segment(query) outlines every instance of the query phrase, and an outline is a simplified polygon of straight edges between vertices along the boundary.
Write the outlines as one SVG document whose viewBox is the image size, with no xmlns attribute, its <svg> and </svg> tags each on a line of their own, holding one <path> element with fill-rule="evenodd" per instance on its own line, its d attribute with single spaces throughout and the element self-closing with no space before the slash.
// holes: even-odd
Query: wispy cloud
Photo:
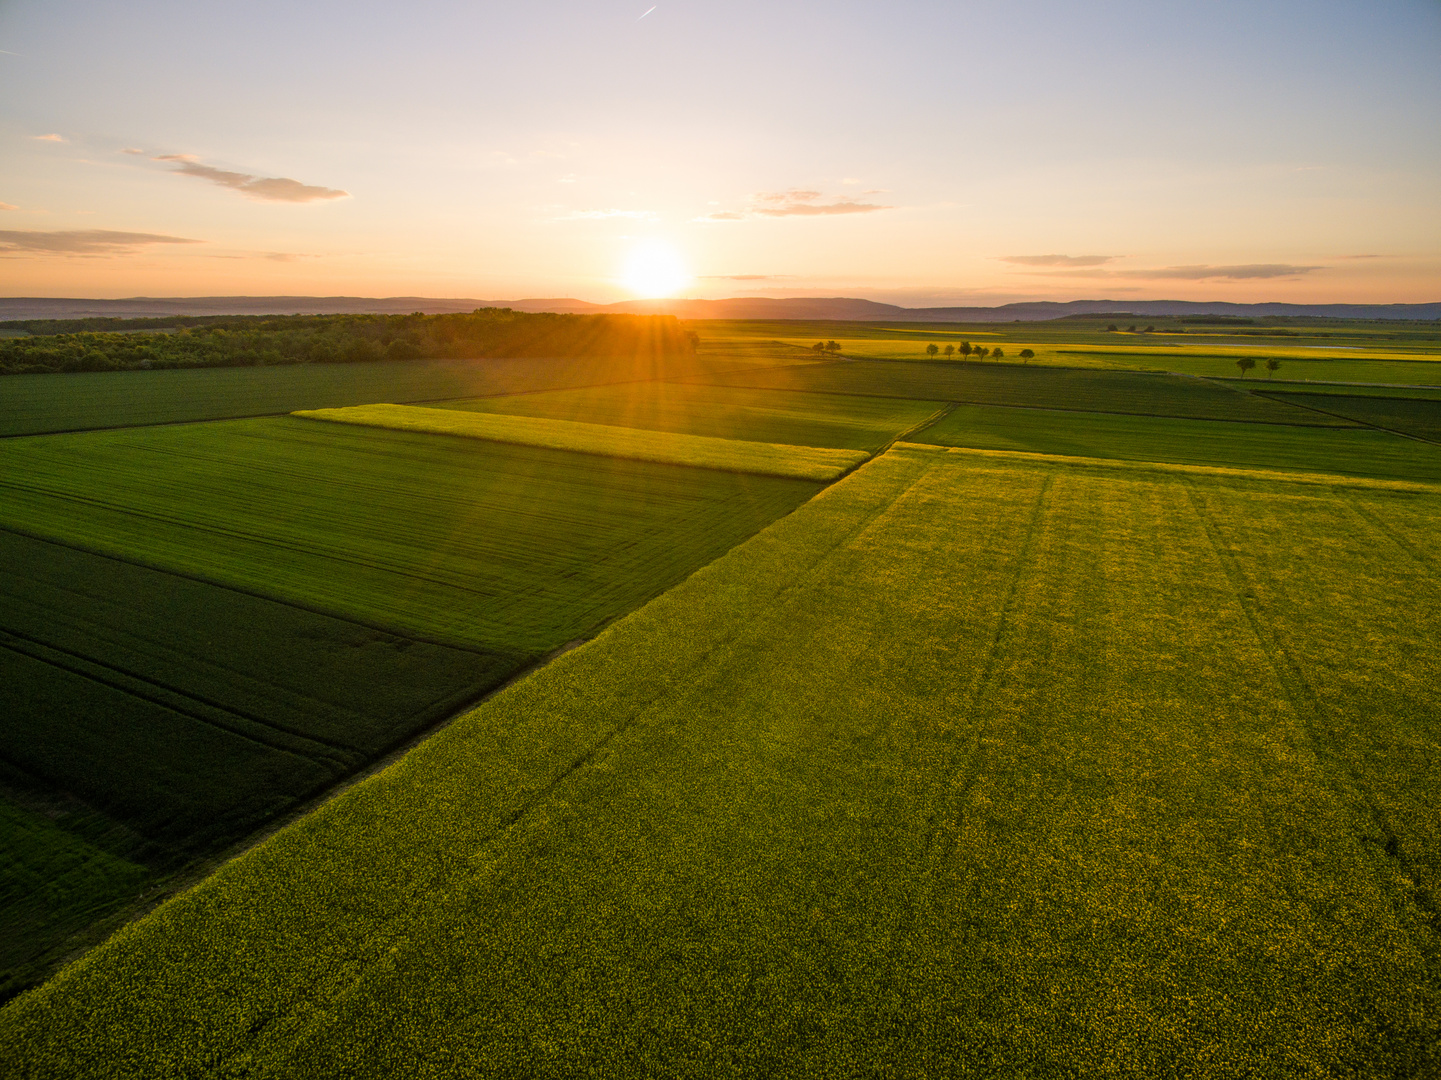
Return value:
<svg viewBox="0 0 1441 1080">
<path fill-rule="evenodd" d="M 884 205 L 865 202 L 846 196 L 836 197 L 828 201 L 822 201 L 823 195 L 818 190 L 793 189 L 783 192 L 757 194 L 751 209 L 752 214 L 771 217 L 835 215 L 872 212 L 892 208 Z"/>
<path fill-rule="evenodd" d="M 221 169 L 201 163 L 194 155 L 181 154 L 155 156 L 152 160 L 174 164 L 177 173 L 205 180 L 239 192 L 247 197 L 264 201 L 302 203 L 331 200 L 348 197 L 349 193 L 343 190 L 304 184 L 291 178 L 279 177 L 264 177 L 259 175 Z"/>
<path fill-rule="evenodd" d="M 138 249 L 150 245 L 186 245 L 203 243 L 203 241 L 160 234 L 138 233 L 107 230 L 64 230 L 58 231 L 0 230 L 0 255 L 32 254 L 114 256 L 132 254 Z"/>
<path fill-rule="evenodd" d="M 1034 276 L 1059 277 L 1098 280 L 1170 280 L 1193 281 L 1224 280 L 1255 280 L 1297 277 L 1325 269 L 1321 266 L 1284 264 L 1246 264 L 1225 266 L 1193 265 L 1123 270 L 1059 268 L 1029 271 Z"/>
<path fill-rule="evenodd" d="M 129 155 L 135 155 L 142 156 L 146 153 L 143 149 L 137 148 L 122 148 L 118 153 Z"/>
<path fill-rule="evenodd" d="M 61 143 L 69 141 L 62 136 L 56 133 L 52 133 L 32 137 L 37 141 L 43 141 Z"/>
<path fill-rule="evenodd" d="M 1319 266 L 1283 264 L 1247 264 L 1227 266 L 1193 265 L 1150 269 L 1123 270 L 1114 272 L 1117 277 L 1154 280 L 1182 280 L 1199 281 L 1215 279 L 1236 280 L 1270 279 L 1305 275 L 1323 269 Z"/>
<path fill-rule="evenodd" d="M 0 211 L 15 211 L 19 209 L 18 206 L 6 203 L 0 202 Z"/>
<path fill-rule="evenodd" d="M 826 196 L 819 190 L 795 188 L 779 192 L 760 193 L 754 196 L 751 205 L 744 211 L 719 211 L 706 214 L 693 220 L 700 222 L 719 222 L 743 220 L 752 217 L 826 216 L 874 212 L 894 208 L 889 206 L 865 201 L 848 196 Z M 864 194 L 879 194 L 879 190 Z"/>
<path fill-rule="evenodd" d="M 1000 257 L 1000 261 L 1020 265 L 1046 267 L 1083 267 L 1098 266 L 1114 260 L 1117 256 L 1090 255 L 1076 256 L 1053 254 L 1049 255 L 1016 255 Z"/>
</svg>

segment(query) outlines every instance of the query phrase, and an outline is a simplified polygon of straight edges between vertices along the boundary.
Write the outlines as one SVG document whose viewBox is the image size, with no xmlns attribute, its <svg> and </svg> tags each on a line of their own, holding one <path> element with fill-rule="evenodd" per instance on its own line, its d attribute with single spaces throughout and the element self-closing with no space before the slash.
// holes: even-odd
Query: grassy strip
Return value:
<svg viewBox="0 0 1441 1080">
<path fill-rule="evenodd" d="M 399 631 L 507 654 L 544 654 L 633 609 L 816 493 L 815 482 L 677 467 L 536 448 L 283 417 L 0 441 L 0 524 Z"/>
<path fill-rule="evenodd" d="M 1249 424 L 981 406 L 960 406 L 940 421 L 909 437 L 912 442 L 983 449 L 1014 450 L 1043 454 L 1258 469 L 1274 469 L 1343 474 L 1429 483 L 1441 482 L 1441 449 L 1374 429 L 1356 428 L 1313 428 L 1285 425 Z"/>
<path fill-rule="evenodd" d="M 900 433 L 926 420 L 940 408 L 939 403 L 887 397 L 811 394 L 657 381 L 445 402 L 443 408 L 540 417 L 759 442 L 878 451 Z"/>
<path fill-rule="evenodd" d="M 858 361 L 700 376 L 688 381 L 717 385 L 958 402 L 1127 413 L 1139 415 L 1246 421 L 1285 424 L 1346 424 L 1207 382 L 1173 375 L 968 362 L 916 363 L 881 361 Z"/>
<path fill-rule="evenodd" d="M 396 765 L 247 855 L 0 1013 L 4 1076 L 387 1075 L 960 1075 L 1171 1075 L 1204 1067 L 1217 1075 L 1427 1075 L 1441 1065 L 1441 936 L 1426 903 L 1441 882 L 1441 841 L 1431 807 L 1440 788 L 1434 563 L 1441 498 L 1128 468 L 1090 469 L 909 448 L 890 452 L 587 645 L 498 696 Z"/>
<path fill-rule="evenodd" d="M 867 458 L 867 452 L 763 443 L 627 428 L 563 420 L 384 404 L 376 404 L 339 409 L 297 411 L 294 415 L 306 418 L 397 430 L 447 435 L 650 462 L 824 482 L 834 480 Z"/>
</svg>

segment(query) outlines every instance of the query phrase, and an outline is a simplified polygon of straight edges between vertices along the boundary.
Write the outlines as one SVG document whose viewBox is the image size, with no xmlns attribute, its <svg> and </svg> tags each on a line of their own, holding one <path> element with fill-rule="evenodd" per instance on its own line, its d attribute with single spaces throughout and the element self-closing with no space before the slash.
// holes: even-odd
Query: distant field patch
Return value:
<svg viewBox="0 0 1441 1080">
<path fill-rule="evenodd" d="M 519 415 L 382 404 L 296 412 L 296 417 L 403 431 L 453 436 L 664 464 L 824 482 L 834 480 L 869 456 L 866 452 L 772 444 Z"/>
<path fill-rule="evenodd" d="M 839 362 L 828 364 L 724 374 L 686 380 L 693 383 L 956 402 L 1127 413 L 1146 415 L 1222 419 L 1285 424 L 1346 424 L 1200 380 L 1170 375 L 970 362 L 913 363 L 878 361 Z"/>
<path fill-rule="evenodd" d="M 1 1074 L 30 1080 L 148 1074 L 387 1077 L 533 1074 L 539 1052 L 550 1075 L 775 1076 L 1435 1076 L 1441 1064 L 1441 941 L 1431 900 L 1441 889 L 1441 624 L 1434 604 L 1441 497 L 1358 483 L 1292 482 L 907 447 L 884 455 L 597 638 L 498 695 L 390 768 L 229 865 L 0 1013 Z"/>
<path fill-rule="evenodd" d="M 1432 483 L 1441 482 L 1441 449 L 1376 430 L 1357 427 L 1319 428 L 981 406 L 960 406 L 946 417 L 909 438 L 911 442 L 975 448 L 1142 461 L 1347 474 Z"/>
<path fill-rule="evenodd" d="M 583 421 L 592 423 L 770 443 L 876 451 L 907 430 L 925 421 L 941 407 L 940 403 L 884 397 L 869 398 L 854 395 L 798 394 L 786 392 L 668 382 L 650 382 L 444 402 L 444 408 Z"/>
<path fill-rule="evenodd" d="M 405 632 L 508 653 L 542 653 L 584 635 L 668 587 L 816 493 L 816 482 L 672 466 L 537 448 L 286 417 L 0 440 L 0 526 L 6 525 Z"/>
</svg>

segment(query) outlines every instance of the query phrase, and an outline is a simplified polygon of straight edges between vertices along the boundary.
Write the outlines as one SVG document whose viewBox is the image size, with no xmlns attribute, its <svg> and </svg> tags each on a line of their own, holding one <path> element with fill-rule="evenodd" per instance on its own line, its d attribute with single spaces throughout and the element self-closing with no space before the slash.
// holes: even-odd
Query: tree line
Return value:
<svg viewBox="0 0 1441 1080">
<path fill-rule="evenodd" d="M 1007 355 L 1000 346 L 990 347 L 972 344 L 968 341 L 962 341 L 959 346 L 947 343 L 943 348 L 934 343 L 928 344 L 925 351 L 928 357 L 934 358 L 940 354 L 952 359 L 957 354 L 966 358 L 1002 360 Z M 1026 362 L 1035 357 L 1034 351 L 1028 348 L 1022 348 L 1017 355 Z"/>
<path fill-rule="evenodd" d="M 621 315 L 566 315 L 485 308 L 466 314 L 424 315 L 231 316 L 188 320 L 135 320 L 123 329 L 82 329 L 71 332 L 45 333 L 44 322 L 0 324 L 31 331 L 31 336 L 0 340 L 0 374 L 388 361 L 455 358 L 681 355 L 694 352 L 699 337 L 682 329 L 675 316 Z M 160 327 L 140 324 L 171 323 Z"/>
</svg>

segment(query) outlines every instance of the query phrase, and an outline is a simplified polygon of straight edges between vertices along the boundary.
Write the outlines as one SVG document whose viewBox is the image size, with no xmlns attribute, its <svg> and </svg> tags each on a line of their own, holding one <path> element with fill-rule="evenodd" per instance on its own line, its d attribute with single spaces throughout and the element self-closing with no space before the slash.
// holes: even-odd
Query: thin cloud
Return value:
<svg viewBox="0 0 1441 1080">
<path fill-rule="evenodd" d="M 62 136 L 56 133 L 52 133 L 32 137 L 37 141 L 43 141 L 61 143 L 69 141 Z"/>
<path fill-rule="evenodd" d="M 1145 269 L 1108 270 L 1104 269 L 1048 269 L 1029 271 L 1036 276 L 1098 280 L 1122 280 L 1126 279 L 1159 281 L 1168 280 L 1197 281 L 1220 280 L 1256 280 L 1298 277 L 1324 269 L 1324 267 L 1286 264 L 1247 264 L 1227 266 L 1193 265 Z"/>
<path fill-rule="evenodd" d="M 1017 255 L 1000 257 L 1000 261 L 1019 265 L 1047 267 L 1083 267 L 1098 266 L 1114 260 L 1116 256 L 1089 255 L 1076 256 L 1053 254 L 1049 255 Z"/>
<path fill-rule="evenodd" d="M 11 204 L 0 202 L 0 211 L 17 211 L 19 207 Z"/>
<path fill-rule="evenodd" d="M 891 208 L 883 205 L 866 202 L 847 196 L 837 197 L 827 202 L 820 201 L 823 197 L 822 192 L 803 189 L 792 189 L 784 192 L 760 194 L 756 198 L 752 212 L 762 216 L 778 217 L 791 216 L 814 216 L 865 213 Z"/>
<path fill-rule="evenodd" d="M 1236 280 L 1270 279 L 1305 275 L 1323 269 L 1323 267 L 1285 264 L 1247 264 L 1228 266 L 1212 266 L 1202 265 L 1169 267 L 1150 270 L 1127 270 L 1113 272 L 1119 277 L 1155 280 L 1186 280 L 1197 281 L 1217 279 Z"/>
<path fill-rule="evenodd" d="M 143 149 L 137 148 L 122 148 L 118 153 L 129 155 L 137 155 L 142 156 L 146 153 Z"/>
<path fill-rule="evenodd" d="M 778 192 L 760 193 L 754 196 L 751 206 L 744 212 L 714 212 L 695 219 L 700 222 L 741 220 L 747 217 L 825 216 L 875 212 L 893 208 L 886 205 L 867 202 L 848 196 L 827 197 L 818 190 L 796 188 Z"/>
<path fill-rule="evenodd" d="M 138 233 L 107 230 L 64 230 L 60 231 L 0 230 L 0 255 L 31 254 L 113 256 L 132 254 L 138 249 L 152 244 L 185 245 L 203 243 L 203 241 L 160 234 Z"/>
<path fill-rule="evenodd" d="M 174 164 L 176 173 L 202 179 L 239 192 L 248 197 L 263 201 L 301 203 L 339 199 L 350 195 L 346 191 L 305 184 L 290 178 L 261 176 L 216 168 L 202 163 L 193 155 L 174 154 L 155 156 L 152 160 Z"/>
</svg>

